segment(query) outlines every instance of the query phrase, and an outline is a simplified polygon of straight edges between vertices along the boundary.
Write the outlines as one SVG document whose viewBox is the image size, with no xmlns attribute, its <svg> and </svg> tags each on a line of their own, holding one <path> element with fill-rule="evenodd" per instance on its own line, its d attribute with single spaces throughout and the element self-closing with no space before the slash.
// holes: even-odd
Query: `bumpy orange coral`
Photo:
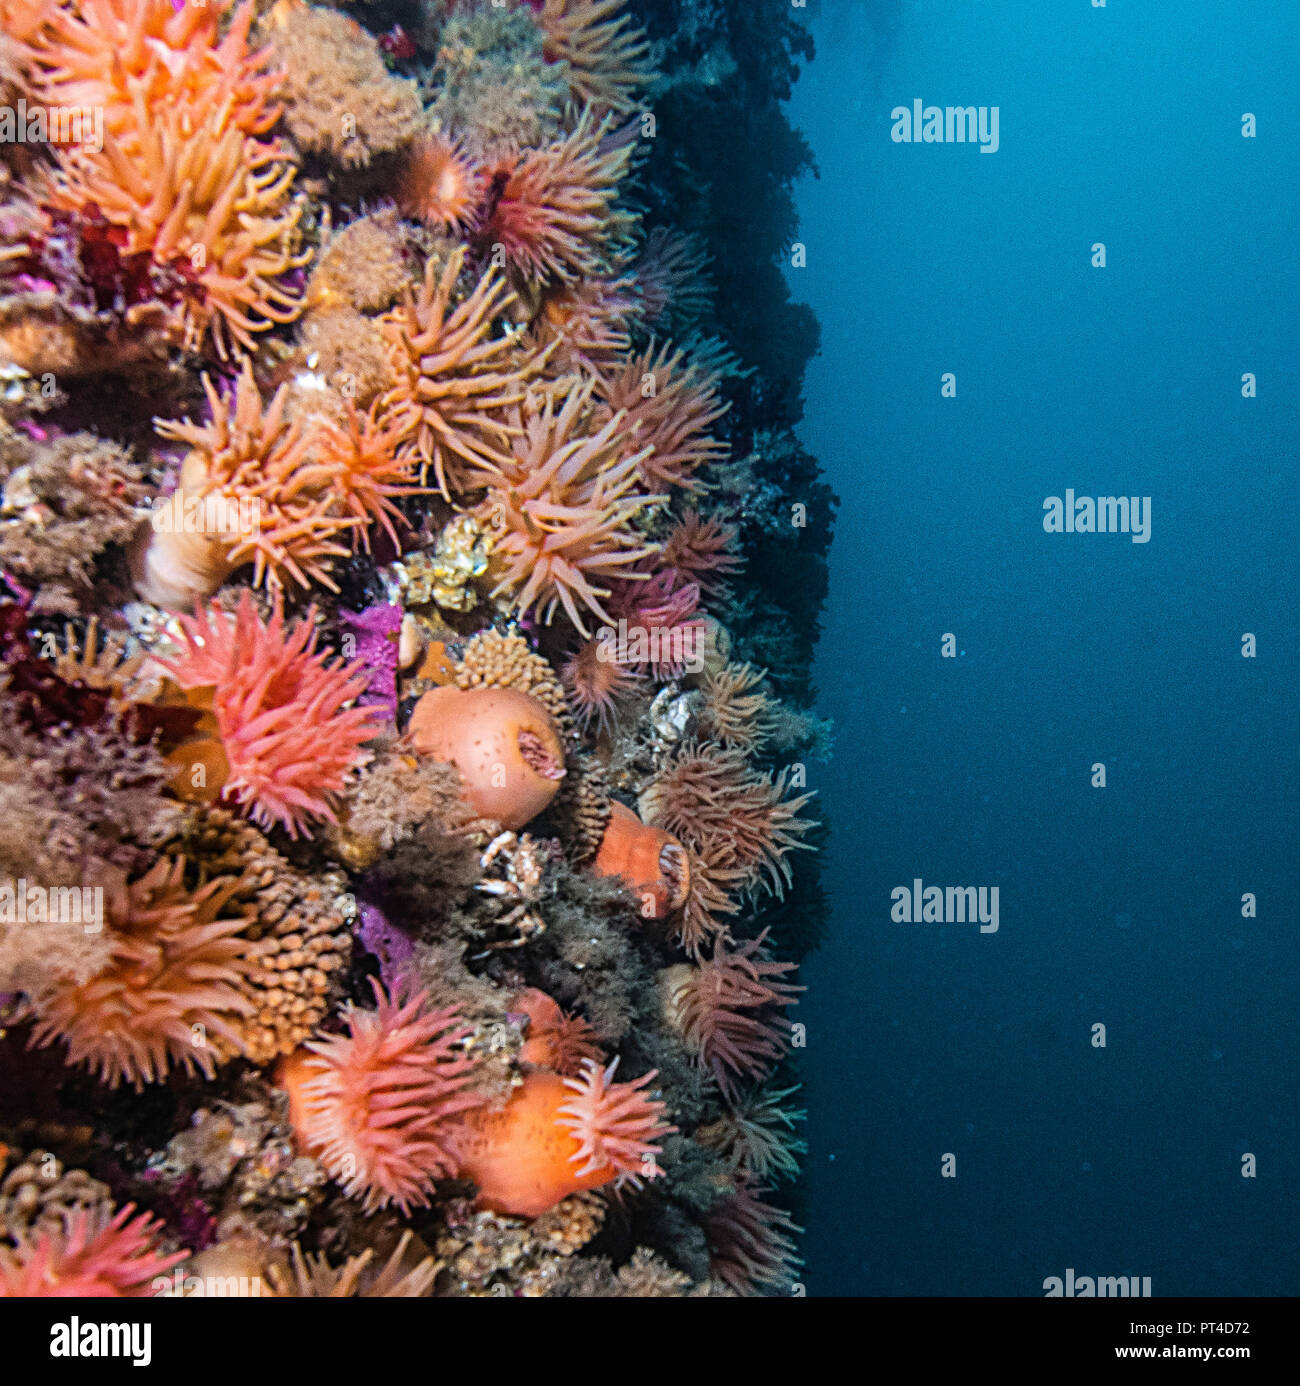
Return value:
<svg viewBox="0 0 1300 1386">
<path fill-rule="evenodd" d="M 621 11 L 625 0 L 543 0 L 537 19 L 546 36 L 545 53 L 548 60 L 567 62 L 571 91 L 577 100 L 621 114 L 635 109 L 637 94 L 650 80 L 653 74 L 649 62 L 649 46 L 644 33 Z"/>
<path fill-rule="evenodd" d="M 253 583 L 280 587 L 289 581 L 306 588 L 311 580 L 333 588 L 327 561 L 350 553 L 338 538 L 363 523 L 328 485 L 333 476 L 305 466 L 313 440 L 300 418 L 286 419 L 287 386 L 282 386 L 265 410 L 249 361 L 245 361 L 232 400 L 224 399 L 206 376 L 203 381 L 212 416 L 208 423 L 157 421 L 159 435 L 188 444 L 175 497 L 154 521 L 131 556 L 133 572 L 139 594 L 161 606 L 181 610 L 211 595 L 239 566 L 254 563 Z M 187 505 L 202 522 L 188 522 Z M 346 461 L 346 443 L 339 456 Z"/>
<path fill-rule="evenodd" d="M 650 449 L 639 465 L 646 487 L 658 491 L 677 486 L 690 490 L 701 489 L 696 473 L 703 467 L 726 459 L 729 448 L 709 436 L 709 430 L 730 408 L 717 394 L 717 381 L 688 361 L 684 353 L 665 344 L 657 350 L 653 346 L 625 362 L 621 369 L 602 377 L 598 390 L 605 418 L 622 411 L 625 416 L 624 428 L 628 449 Z"/>
<path fill-rule="evenodd" d="M 62 1231 L 41 1231 L 12 1251 L 0 1245 L 0 1297 L 143 1297 L 153 1295 L 153 1280 L 190 1255 L 187 1249 L 164 1255 L 157 1247 L 162 1225 L 143 1212 L 133 1217 L 134 1205 L 127 1205 L 105 1224 L 97 1227 L 93 1213 L 75 1212 Z"/>
<path fill-rule="evenodd" d="M 611 211 L 630 162 L 631 145 L 611 138 L 609 120 L 598 123 L 587 110 L 570 136 L 546 147 L 504 157 L 493 174 L 501 190 L 480 233 L 480 240 L 501 246 L 509 263 L 531 282 L 544 283 L 557 279 L 566 282 L 603 274 L 614 257 L 622 223 Z"/>
<path fill-rule="evenodd" d="M 82 984 L 64 984 L 39 1001 L 32 1043 L 43 1046 L 60 1039 L 66 1042 L 69 1064 L 84 1064 L 111 1088 L 127 1080 L 137 1088 L 163 1079 L 176 1066 L 212 1078 L 222 1049 L 240 1051 L 240 1019 L 254 1010 L 245 985 L 251 966 L 248 945 L 238 936 L 254 917 L 230 905 L 239 879 L 225 876 L 193 890 L 185 886 L 183 858 L 162 859 L 139 880 L 110 882 L 105 889 L 105 929 L 112 941 L 109 966 Z"/>
<path fill-rule="evenodd" d="M 174 660 L 159 660 L 178 685 L 212 709 L 228 769 L 223 795 L 244 807 L 262 826 L 280 822 L 295 838 L 315 817 L 335 821 L 334 801 L 349 773 L 369 760 L 361 746 L 378 733 L 384 716 L 379 708 L 346 706 L 367 686 L 367 671 L 360 661 L 345 666 L 316 651 L 315 609 L 287 632 L 278 602 L 268 625 L 261 622 L 248 589 L 243 590 L 233 619 L 215 605 L 181 621 L 181 654 Z"/>
<path fill-rule="evenodd" d="M 373 983 L 378 1009 L 369 1012 L 350 1005 L 345 1013 L 350 1033 L 308 1042 L 311 1057 L 302 1058 L 290 1080 L 292 1122 L 307 1148 L 319 1152 L 328 1171 L 370 1211 L 393 1204 L 408 1213 L 412 1206 L 428 1206 L 435 1180 L 453 1175 L 458 1159 L 460 1119 L 481 1101 L 468 1087 L 474 1064 L 462 1047 L 469 1032 L 453 1008 L 432 1010 L 423 992 L 406 999 L 390 996 L 378 981 Z"/>
<path fill-rule="evenodd" d="M 432 465 L 441 494 L 447 499 L 466 488 L 467 470 L 492 469 L 510 460 L 504 451 L 512 433 L 502 413 L 522 400 L 528 383 L 544 366 L 548 353 L 523 351 L 512 336 L 493 336 L 495 320 L 514 300 L 501 274 L 493 267 L 482 276 L 468 297 L 453 307 L 452 300 L 464 263 L 464 247 L 457 247 L 440 271 L 437 260 L 430 258 L 421 292 L 387 314 L 381 322 L 397 384 L 382 401 L 425 472 Z"/>
<path fill-rule="evenodd" d="M 583 616 L 593 614 L 604 624 L 613 624 L 603 604 L 611 590 L 602 584 L 622 575 L 655 551 L 632 527 L 632 519 L 665 497 L 645 495 L 638 487 L 638 469 L 645 459 L 644 452 L 623 452 L 621 416 L 615 415 L 598 428 L 586 427 L 593 385 L 574 384 L 558 405 L 553 395 L 533 396 L 511 416 L 516 427 L 510 454 L 493 473 L 481 475 L 489 491 L 477 514 L 494 531 L 494 561 L 500 574 L 493 595 L 509 594 L 519 615 L 534 612 L 547 624 L 560 608 L 584 637 L 590 634 Z"/>
<path fill-rule="evenodd" d="M 407 732 L 417 751 L 456 767 L 466 800 L 478 814 L 497 820 L 506 829 L 520 829 L 551 804 L 566 773 L 563 743 L 554 719 L 537 699 L 514 688 L 466 688 L 440 687 L 423 694 L 415 707 Z"/>
<path fill-rule="evenodd" d="M 689 855 L 679 841 L 664 830 L 644 824 L 629 808 L 615 800 L 610 803 L 610 818 L 592 868 L 597 876 L 620 879 L 635 896 L 643 918 L 662 919 L 685 904 L 691 892 Z"/>
<path fill-rule="evenodd" d="M 653 1071 L 630 1083 L 613 1082 L 617 1059 L 606 1070 L 588 1061 L 581 1078 L 565 1079 L 540 1069 L 530 1073 L 501 1110 L 475 1112 L 468 1119 L 460 1174 L 478 1184 L 481 1206 L 525 1217 L 537 1217 L 573 1193 L 623 1180 L 634 1182 L 662 1174 L 654 1158 L 661 1152 L 657 1142 L 674 1129 L 663 1121 L 664 1104 L 644 1091 L 657 1074 Z"/>
</svg>

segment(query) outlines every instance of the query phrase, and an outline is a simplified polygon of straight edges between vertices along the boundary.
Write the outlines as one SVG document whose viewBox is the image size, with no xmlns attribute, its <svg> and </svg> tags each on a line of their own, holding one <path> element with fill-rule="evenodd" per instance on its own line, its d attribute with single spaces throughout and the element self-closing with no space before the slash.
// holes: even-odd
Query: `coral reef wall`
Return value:
<svg viewBox="0 0 1300 1386">
<path fill-rule="evenodd" d="M 12 0 L 4 8 L 4 79 L 30 119 L 0 154 L 0 1296 L 202 1294 L 214 1281 L 273 1296 L 668 1296 L 790 1293 L 798 1278 L 798 964 L 822 931 L 815 768 L 830 746 L 809 679 L 836 501 L 792 435 L 817 327 L 780 272 L 796 238 L 789 184 L 811 161 L 780 106 L 812 46 L 789 14 L 737 0 L 407 0 L 340 8 L 283 0 L 173 7 L 169 0 Z"/>
</svg>

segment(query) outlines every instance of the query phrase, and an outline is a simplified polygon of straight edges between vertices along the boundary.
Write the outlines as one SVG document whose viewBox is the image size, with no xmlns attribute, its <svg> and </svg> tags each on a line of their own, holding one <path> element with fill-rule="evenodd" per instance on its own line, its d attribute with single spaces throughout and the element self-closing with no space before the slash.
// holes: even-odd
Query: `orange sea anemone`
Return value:
<svg viewBox="0 0 1300 1386">
<path fill-rule="evenodd" d="M 245 984 L 252 966 L 248 944 L 238 936 L 254 919 L 230 903 L 239 879 L 225 876 L 194 889 L 185 884 L 183 858 L 162 859 L 136 881 L 110 880 L 105 888 L 103 925 L 111 941 L 110 965 L 82 984 L 65 983 L 38 1000 L 32 1043 L 43 1047 L 58 1039 L 66 1042 L 68 1063 L 84 1065 L 112 1089 L 127 1081 L 137 1089 L 163 1079 L 176 1067 L 212 1078 L 222 1053 L 241 1050 L 240 1020 L 254 1010 Z"/>
<path fill-rule="evenodd" d="M 530 396 L 525 408 L 514 410 L 515 437 L 511 441 L 511 454 L 495 474 L 481 477 L 489 491 L 477 514 L 494 531 L 493 561 L 500 576 L 492 595 L 509 594 L 520 616 L 533 611 L 547 624 L 561 608 L 581 635 L 590 635 L 583 616 L 590 613 L 607 625 L 612 621 L 603 603 L 612 589 L 602 584 L 627 573 L 655 551 L 632 526 L 633 518 L 666 498 L 639 490 L 638 467 L 646 460 L 643 452 L 625 452 L 622 441 L 623 417 L 615 415 L 598 428 L 587 426 L 593 385 L 574 383 L 558 405 L 554 395 Z"/>
<path fill-rule="evenodd" d="M 466 152 L 460 141 L 441 133 L 432 133 L 416 143 L 406 155 L 398 180 L 395 196 L 401 213 L 444 231 L 460 235 L 473 230 L 482 210 L 487 181 L 481 166 Z"/>
<path fill-rule="evenodd" d="M 595 720 L 599 731 L 612 734 L 617 722 L 621 703 L 635 691 L 644 676 L 618 660 L 616 646 L 611 642 L 593 638 L 583 642 L 561 667 L 561 681 L 573 709 L 575 720 L 585 732 Z"/>
<path fill-rule="evenodd" d="M 549 1070 L 563 1077 L 574 1077 L 581 1071 L 584 1061 L 604 1063 L 596 1032 L 584 1018 L 567 1015 L 550 996 L 536 988 L 529 988 L 511 998 L 510 1009 L 528 1016 L 528 1031 L 519 1056 L 521 1063 Z"/>
<path fill-rule="evenodd" d="M 800 1265 L 794 1238 L 802 1232 L 786 1211 L 764 1202 L 760 1196 L 764 1191 L 741 1179 L 733 1193 L 712 1208 L 702 1221 L 710 1249 L 710 1265 L 713 1276 L 740 1295 L 759 1295 L 766 1290 L 787 1293 Z"/>
<path fill-rule="evenodd" d="M 478 1184 L 480 1206 L 524 1217 L 537 1217 L 573 1193 L 619 1181 L 635 1183 L 662 1173 L 655 1161 L 661 1139 L 675 1129 L 663 1121 L 664 1104 L 644 1091 L 657 1075 L 653 1071 L 630 1083 L 613 1082 L 617 1058 L 605 1070 L 588 1060 L 581 1077 L 565 1079 L 540 1069 L 529 1073 L 501 1110 L 475 1112 L 467 1118 L 460 1175 Z"/>
<path fill-rule="evenodd" d="M 71 1213 L 62 1231 L 40 1231 L 11 1250 L 0 1244 L 0 1297 L 148 1297 L 154 1293 L 153 1282 L 191 1254 L 185 1249 L 165 1255 L 157 1248 L 163 1225 L 144 1212 L 133 1217 L 134 1205 L 129 1203 L 104 1224 L 90 1212 Z"/>
<path fill-rule="evenodd" d="M 636 109 L 637 93 L 651 81 L 654 72 L 649 63 L 649 45 L 645 35 L 622 11 L 625 0 L 543 0 L 536 17 L 546 37 L 544 52 L 548 60 L 567 62 L 571 93 L 577 101 L 622 115 Z"/>
<path fill-rule="evenodd" d="M 789 852 L 799 849 L 811 850 L 811 845 L 801 840 L 816 824 L 798 816 L 799 810 L 813 797 L 811 793 L 786 799 L 788 771 L 782 770 L 777 777 L 751 769 L 742 751 L 708 743 L 687 743 L 677 750 L 648 790 L 644 801 L 650 820 L 677 836 L 692 850 L 709 853 L 715 878 L 752 893 L 762 888 L 780 897 L 793 878 Z"/>
<path fill-rule="evenodd" d="M 416 704 L 407 732 L 416 751 L 456 767 L 465 797 L 477 814 L 497 820 L 505 829 L 521 829 L 551 803 L 565 774 L 563 741 L 553 717 L 537 699 L 515 689 L 499 687 L 470 688 L 438 687 L 424 694 Z"/>
<path fill-rule="evenodd" d="M 129 142 L 139 134 L 134 107 L 137 92 L 150 110 L 186 107 L 212 99 L 229 104 L 231 125 L 247 134 L 263 134 L 274 124 L 280 112 L 269 100 L 280 80 L 277 73 L 267 71 L 271 50 L 249 51 L 248 36 L 256 8 L 251 0 L 236 7 L 228 0 L 211 0 L 206 4 L 174 5 L 171 0 L 77 0 L 77 4 L 53 7 L 44 36 L 37 46 L 39 95 L 49 104 L 103 110 L 106 131 Z"/>
<path fill-rule="evenodd" d="M 47 180 L 44 197 L 51 206 L 79 213 L 92 205 L 121 235 L 121 256 L 147 254 L 156 268 L 172 277 L 171 291 L 180 298 L 171 329 L 177 344 L 194 351 L 208 333 L 220 357 L 230 356 L 233 345 L 252 352 L 256 334 L 296 319 L 303 309 L 302 292 L 283 277 L 307 264 L 311 252 L 296 249 L 301 205 L 289 199 L 295 170 L 275 144 L 246 135 L 233 121 L 229 102 L 215 97 L 192 109 L 164 104 L 151 108 L 137 91 L 134 104 L 135 138 L 105 132 L 102 149 L 71 145 L 61 150 L 58 168 Z"/>
<path fill-rule="evenodd" d="M 613 214 L 613 205 L 631 159 L 631 144 L 610 138 L 610 121 L 599 122 L 585 109 L 574 132 L 554 144 L 502 158 L 494 174 L 499 193 L 478 235 L 483 244 L 500 245 L 508 262 L 532 283 L 567 282 L 603 274 L 614 257 L 623 222 Z"/>
<path fill-rule="evenodd" d="M 725 1099 L 734 1101 L 737 1079 L 763 1078 L 787 1050 L 790 1022 L 779 1014 L 779 1009 L 793 1004 L 802 987 L 780 979 L 797 965 L 767 958 L 761 952 L 767 931 L 757 938 L 729 947 L 720 939 L 716 941 L 712 958 L 697 965 L 676 965 L 662 974 L 666 1014 L 700 1064 L 711 1071 Z"/>
<path fill-rule="evenodd" d="M 360 660 L 348 666 L 316 651 L 315 608 L 286 632 L 279 602 L 266 626 L 261 622 L 248 589 L 244 590 L 233 618 L 214 605 L 181 620 L 181 654 L 174 660 L 158 661 L 182 690 L 198 694 L 214 716 L 229 774 L 224 783 L 224 797 L 241 805 L 259 825 L 282 824 L 294 838 L 315 818 L 336 822 L 333 804 L 349 773 L 369 760 L 361 746 L 378 733 L 384 715 L 379 708 L 347 706 L 367 687 L 368 673 Z"/>
<path fill-rule="evenodd" d="M 504 450 L 513 434 L 503 418 L 504 410 L 522 401 L 529 382 L 545 365 L 549 351 L 525 351 L 511 335 L 493 336 L 494 322 L 515 299 L 499 271 L 490 267 L 463 301 L 453 307 L 451 302 L 464 264 L 465 248 L 457 247 L 439 272 L 437 259 L 430 258 L 420 294 L 410 295 L 380 321 L 397 383 L 382 402 L 421 465 L 422 475 L 432 465 L 440 492 L 447 499 L 467 488 L 467 470 L 491 470 L 510 461 Z"/>
<path fill-rule="evenodd" d="M 463 1047 L 470 1030 L 461 1024 L 454 1008 L 431 1010 L 423 992 L 404 1000 L 391 996 L 374 980 L 377 1010 L 369 1011 L 350 1005 L 344 1010 L 349 1033 L 307 1042 L 311 1056 L 288 1062 L 292 1124 L 306 1148 L 318 1154 L 328 1171 L 368 1212 L 394 1204 L 404 1212 L 429 1204 L 435 1180 L 453 1176 L 458 1162 L 459 1123 L 481 1100 L 468 1087 L 474 1066 Z"/>
<path fill-rule="evenodd" d="M 323 418 L 310 438 L 312 463 L 296 476 L 306 495 L 315 489 L 330 499 L 335 510 L 358 522 L 352 533 L 352 544 L 370 550 L 370 526 L 379 524 L 400 552 L 400 544 L 392 519 L 402 517 L 392 499 L 420 493 L 423 489 L 418 483 L 419 464 L 413 457 L 398 454 L 402 428 L 388 419 L 379 418 L 375 407 L 362 414 L 348 399 L 345 425 Z"/>
<path fill-rule="evenodd" d="M 731 407 L 717 396 L 717 380 L 690 362 L 682 351 L 664 345 L 657 349 L 653 345 L 599 380 L 598 392 L 601 408 L 597 417 L 606 418 L 621 412 L 624 416 L 623 433 L 628 450 L 648 449 L 639 465 L 646 488 L 660 492 L 674 486 L 693 491 L 702 488 L 696 473 L 702 468 L 726 459 L 730 448 L 710 437 L 708 431 Z"/>
<path fill-rule="evenodd" d="M 635 813 L 617 800 L 611 800 L 609 820 L 592 868 L 597 876 L 621 879 L 638 900 L 642 918 L 662 919 L 685 904 L 691 889 L 689 857 L 681 843 L 668 832 L 642 823 Z"/>
<path fill-rule="evenodd" d="M 156 421 L 159 435 L 188 445 L 175 495 L 165 501 L 131 554 L 133 575 L 140 595 L 160 606 L 180 611 L 210 596 L 240 565 L 254 563 L 253 582 L 278 588 L 290 581 L 305 588 L 312 580 L 334 589 L 327 565 L 330 559 L 349 555 L 339 536 L 364 525 L 350 499 L 356 494 L 375 501 L 375 486 L 362 487 L 367 468 L 360 462 L 391 440 L 391 435 L 373 430 L 351 468 L 346 465 L 351 441 L 343 439 L 334 473 L 306 467 L 313 440 L 300 419 L 286 419 L 288 385 L 282 386 L 265 409 L 250 364 L 246 359 L 231 400 L 223 399 L 207 376 L 203 382 L 212 416 L 207 423 Z M 341 492 L 329 489 L 335 473 L 343 478 Z"/>
</svg>

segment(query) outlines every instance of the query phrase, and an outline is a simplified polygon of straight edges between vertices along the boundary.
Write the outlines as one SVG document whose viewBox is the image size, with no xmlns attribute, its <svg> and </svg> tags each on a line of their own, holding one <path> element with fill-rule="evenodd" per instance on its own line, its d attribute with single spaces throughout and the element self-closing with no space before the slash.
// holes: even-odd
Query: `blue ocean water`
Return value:
<svg viewBox="0 0 1300 1386">
<path fill-rule="evenodd" d="M 822 321 L 822 355 L 810 366 L 803 436 L 842 497 L 818 680 L 837 727 L 836 755 L 817 787 L 834 832 L 826 869 L 835 911 L 830 939 L 804 967 L 809 1161 L 805 1281 L 811 1294 L 1039 1295 L 1051 1275 L 1151 1276 L 1153 1294 L 1294 1294 L 1300 1287 L 1296 1192 L 1300 1180 L 1298 866 L 1297 375 L 1300 12 L 1293 1 L 982 0 L 980 4 L 822 0 L 809 22 L 819 46 L 791 105 L 821 168 L 799 193 L 806 264 L 788 277 Z M 1070 488 L 1079 496 L 1150 496 L 1151 538 L 1043 531 L 1043 501 Z M 927 884 L 1000 887 L 999 928 L 891 920 L 891 890 Z M 891 140 L 891 110 L 923 104 L 998 107 L 1000 148 Z"/>
</svg>

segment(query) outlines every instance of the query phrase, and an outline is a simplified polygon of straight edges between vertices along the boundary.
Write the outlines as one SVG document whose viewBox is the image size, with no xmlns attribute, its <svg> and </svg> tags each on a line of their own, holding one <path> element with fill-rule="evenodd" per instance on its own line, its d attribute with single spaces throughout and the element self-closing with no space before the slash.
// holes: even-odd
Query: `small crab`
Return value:
<svg viewBox="0 0 1300 1386">
<path fill-rule="evenodd" d="M 545 866 L 552 854 L 549 847 L 526 833 L 521 836 L 513 832 L 502 832 L 488 845 L 480 860 L 480 867 L 485 871 L 499 861 L 504 863 L 504 877 L 480 880 L 475 888 L 481 892 L 511 902 L 511 907 L 494 922 L 504 928 L 517 927 L 517 937 L 487 945 L 486 952 L 520 947 L 545 931 L 546 925 L 536 908 L 543 894 L 542 884 Z"/>
</svg>

